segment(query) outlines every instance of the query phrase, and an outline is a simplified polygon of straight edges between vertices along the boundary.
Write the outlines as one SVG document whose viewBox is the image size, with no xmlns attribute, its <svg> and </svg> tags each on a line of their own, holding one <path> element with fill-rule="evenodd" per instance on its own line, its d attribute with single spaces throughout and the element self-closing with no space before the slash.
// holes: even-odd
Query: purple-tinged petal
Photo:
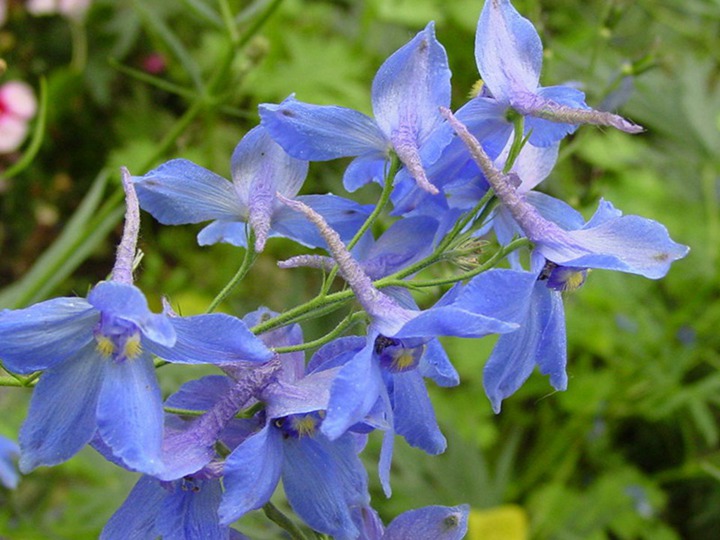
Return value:
<svg viewBox="0 0 720 540">
<path fill-rule="evenodd" d="M 564 390 L 567 385 L 567 377 L 565 373 L 566 357 L 566 345 L 564 315 L 561 293 L 547 289 L 543 281 L 539 281 L 534 286 L 527 308 L 527 315 L 521 327 L 517 331 L 500 337 L 484 369 L 483 376 L 485 390 L 496 413 L 500 412 L 502 400 L 513 394 L 525 382 L 532 372 L 536 364 L 542 364 L 542 373 L 551 375 L 551 383 L 558 390 Z"/>
<path fill-rule="evenodd" d="M 257 126 L 247 133 L 236 147 L 231 160 L 233 183 L 240 201 L 248 207 L 248 220 L 253 229 L 256 239 L 255 249 L 260 253 L 263 249 L 267 238 L 270 232 L 273 215 L 280 206 L 275 197 L 277 192 L 287 197 L 294 197 L 300 189 L 307 175 L 308 163 L 291 157 L 273 140 L 263 126 Z"/>
<path fill-rule="evenodd" d="M 237 220 L 247 216 L 247 209 L 243 201 L 239 200 L 232 183 L 220 176 L 187 160 L 181 159 L 174 159 L 149 172 L 143 176 L 133 178 L 141 207 L 163 224 L 172 225 L 195 223 L 212 220 Z"/>
<path fill-rule="evenodd" d="M 365 506 L 361 507 L 356 507 L 352 509 L 352 518 L 360 533 L 359 540 L 380 540 L 384 531 L 384 526 L 378 513 L 371 506 Z"/>
<path fill-rule="evenodd" d="M 330 388 L 340 368 L 333 368 L 309 374 L 293 383 L 282 383 L 282 382 L 269 386 L 262 396 L 267 405 L 266 410 L 267 417 L 273 419 L 290 415 L 327 409 L 330 396 Z"/>
<path fill-rule="evenodd" d="M 418 369 L 422 376 L 430 378 L 438 385 L 442 387 L 447 387 L 456 386 L 460 383 L 459 375 L 454 367 L 451 363 L 441 343 L 436 339 L 431 339 L 425 346 L 425 351 L 421 358 L 418 365 Z"/>
<path fill-rule="evenodd" d="M 378 124 L 388 138 L 394 140 L 399 130 L 408 129 L 412 132 L 417 149 L 443 121 L 438 110 L 438 106 L 449 106 L 451 97 L 450 73 L 446 51 L 435 37 L 434 24 L 431 22 L 409 42 L 389 57 L 379 69 L 373 81 L 372 92 L 373 111 Z"/>
<path fill-rule="evenodd" d="M 96 409 L 103 376 L 102 361 L 93 344 L 88 344 L 75 355 L 62 363 L 44 372 L 33 392 L 28 415 L 19 433 L 19 442 L 21 449 L 20 470 L 26 473 L 41 465 L 52 466 L 68 460 L 90 441 L 96 430 Z"/>
<path fill-rule="evenodd" d="M 169 317 L 178 339 L 172 347 L 165 347 L 154 344 L 148 344 L 148 350 L 163 359 L 174 363 L 195 364 L 214 364 L 218 365 L 242 361 L 251 362 L 266 362 L 272 358 L 273 354 L 258 337 L 253 334 L 241 320 L 225 314 L 217 313 L 190 317 Z"/>
<path fill-rule="evenodd" d="M 334 340 L 324 345 L 316 351 L 308 363 L 307 368 L 307 372 L 312 373 L 316 371 L 329 369 L 343 365 L 353 357 L 367 345 L 367 338 L 359 336 L 346 336 Z"/>
<path fill-rule="evenodd" d="M 302 328 L 299 324 L 293 324 L 262 333 L 258 336 L 267 347 L 275 348 L 301 345 L 304 339 Z M 305 356 L 303 350 L 280 355 L 280 368 L 273 376 L 275 380 L 283 382 L 293 382 L 303 377 L 305 370 Z M 253 327 L 264 322 L 279 314 L 265 307 L 261 307 L 256 310 L 245 315 L 242 321 L 249 327 Z"/>
<path fill-rule="evenodd" d="M 5 437 L 0 435 L 0 484 L 9 489 L 14 489 L 17 485 L 19 481 L 19 477 L 15 467 L 14 461 L 20 454 L 19 446 L 13 441 Z"/>
<path fill-rule="evenodd" d="M 349 435 L 332 442 L 321 436 L 315 437 L 288 438 L 284 444 L 285 458 L 282 469 L 283 486 L 290 505 L 302 520 L 315 530 L 332 535 L 335 539 L 357 539 L 358 532 L 350 515 L 350 506 L 370 503 L 367 493 L 367 477 L 363 466 L 355 453 L 352 439 Z"/>
<path fill-rule="evenodd" d="M 221 398 L 231 390 L 233 382 L 229 377 L 222 375 L 211 375 L 198 379 L 189 381 L 183 384 L 178 391 L 169 396 L 165 402 L 167 407 L 199 411 L 206 411 L 213 407 Z"/>
<path fill-rule="evenodd" d="M 122 505 L 109 519 L 100 536 L 100 540 L 143 540 L 156 537 L 158 533 L 155 526 L 156 517 L 164 510 L 166 498 L 171 494 L 155 479 L 148 476 L 142 476 L 135 485 Z"/>
<path fill-rule="evenodd" d="M 162 469 L 162 458 L 163 413 L 161 396 L 152 360 L 144 354 L 137 358 L 120 362 L 106 361 L 103 367 L 104 377 L 97 408 L 97 422 L 99 434 L 115 455 L 119 458 L 131 469 L 153 475 Z"/>
<path fill-rule="evenodd" d="M 138 288 L 132 285 L 110 281 L 103 281 L 96 285 L 90 292 L 87 301 L 103 314 L 103 320 L 107 318 L 118 319 L 131 322 L 150 340 L 160 345 L 171 346 L 175 343 L 176 334 L 168 318 L 164 315 L 153 314 L 148 307 L 146 298 Z"/>
<path fill-rule="evenodd" d="M 531 22 L 520 15 L 508 0 L 486 0 L 478 22 L 475 45 L 475 56 L 479 72 L 483 80 L 494 96 L 501 101 L 508 102 L 519 92 L 534 92 L 537 88 L 542 65 L 543 48 L 539 35 Z"/>
<path fill-rule="evenodd" d="M 353 192 L 371 182 L 375 182 L 382 185 L 390 163 L 387 152 L 383 151 L 375 150 L 360 155 L 349 164 L 344 173 L 343 180 L 343 186 L 348 192 Z"/>
<path fill-rule="evenodd" d="M 25 309 L 0 311 L 0 358 L 7 369 L 17 374 L 26 374 L 50 368 L 65 360 L 75 354 L 93 340 L 93 329 L 99 319 L 99 313 L 83 298 L 57 298 L 36 304 Z"/>
<path fill-rule="evenodd" d="M 283 459 L 283 449 L 282 432 L 267 424 L 262 430 L 248 438 L 229 455 L 226 461 L 224 471 L 224 481 L 225 491 L 218 512 L 221 524 L 229 524 L 248 512 L 262 507 L 271 497 L 279 481 Z"/>
<path fill-rule="evenodd" d="M 454 507 L 431 506 L 405 512 L 393 520 L 388 526 L 381 540 L 460 540 L 465 537 L 468 527 L 468 514 L 470 509 L 467 504 Z"/>
<path fill-rule="evenodd" d="M 219 540 L 227 539 L 229 534 L 229 527 L 220 525 L 217 511 L 222 495 L 222 488 L 219 479 L 202 480 L 193 478 L 179 480 L 174 483 L 173 492 L 166 497 L 163 506 L 156 519 L 156 533 L 164 540 L 206 539 Z"/>
<path fill-rule="evenodd" d="M 331 439 L 337 439 L 352 425 L 363 420 L 373 407 L 380 396 L 383 386 L 382 378 L 379 367 L 373 360 L 375 334 L 370 336 L 364 348 L 357 353 L 341 368 L 336 377 L 331 388 L 331 395 L 327 410 L 327 414 L 321 426 L 321 431 Z"/>
<path fill-rule="evenodd" d="M 337 106 L 322 106 L 303 103 L 290 96 L 280 104 L 260 104 L 259 111 L 261 122 L 273 138 L 287 153 L 296 158 L 311 161 L 322 161 L 351 156 L 358 156 L 375 150 L 384 153 L 389 149 L 390 143 L 373 119 L 357 111 Z"/>
<path fill-rule="evenodd" d="M 211 223 L 200 231 L 197 236 L 198 244 L 202 246 L 208 245 L 212 245 L 219 242 L 226 243 L 239 247 L 247 248 L 247 242 L 248 224 L 243 221 L 231 221 L 219 220 Z"/>
<path fill-rule="evenodd" d="M 394 421 L 395 432 L 404 437 L 410 445 L 419 448 L 432 455 L 442 453 L 446 449 L 447 443 L 438 426 L 433 407 L 421 375 L 416 369 L 403 373 L 397 373 L 392 376 L 392 393 L 391 398 L 393 403 Z"/>
</svg>

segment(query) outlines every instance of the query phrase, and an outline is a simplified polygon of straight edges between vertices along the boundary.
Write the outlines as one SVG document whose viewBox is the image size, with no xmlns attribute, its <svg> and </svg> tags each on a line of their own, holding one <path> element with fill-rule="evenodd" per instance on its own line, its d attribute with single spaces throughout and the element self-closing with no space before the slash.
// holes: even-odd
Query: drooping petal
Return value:
<svg viewBox="0 0 720 540">
<path fill-rule="evenodd" d="M 161 396 L 152 360 L 146 353 L 137 358 L 120 362 L 107 360 L 103 366 L 104 378 L 98 401 L 97 414 L 97 423 L 100 436 L 116 455 L 131 469 L 149 474 L 154 474 L 162 470 L 162 453 L 163 413 Z"/>
<path fill-rule="evenodd" d="M 392 396 L 395 431 L 406 439 L 411 446 L 417 447 L 432 455 L 441 453 L 446 449 L 447 443 L 438 426 L 433 407 L 421 375 L 416 369 L 403 373 L 397 373 L 392 376 Z"/>
<path fill-rule="evenodd" d="M 421 358 L 418 365 L 418 369 L 422 376 L 430 378 L 439 386 L 446 387 L 456 386 L 460 383 L 459 375 L 454 367 L 451 363 L 441 343 L 436 339 L 432 339 L 425 344 L 425 351 Z"/>
<path fill-rule="evenodd" d="M 218 175 L 185 159 L 174 159 L 149 172 L 143 176 L 133 178 L 141 207 L 153 215 L 159 222 L 169 225 L 196 223 L 213 220 L 237 220 L 247 216 L 247 208 L 238 198 L 232 183 Z"/>
<path fill-rule="evenodd" d="M 371 182 L 375 182 L 379 184 L 383 184 L 390 162 L 386 151 L 373 150 L 360 155 L 349 164 L 344 173 L 343 178 L 343 186 L 348 192 L 353 192 Z"/>
<path fill-rule="evenodd" d="M 485 391 L 491 402 L 494 412 L 499 413 L 502 401 L 520 388 L 530 375 L 537 364 L 541 364 L 543 373 L 551 375 L 551 383 L 557 390 L 564 390 L 567 385 L 567 376 L 565 372 L 566 356 L 566 346 L 564 312 L 560 293 L 548 289 L 543 282 L 536 282 L 527 309 L 527 315 L 519 330 L 500 337 L 484 369 L 483 375 Z"/>
<path fill-rule="evenodd" d="M 290 96 L 279 105 L 263 104 L 259 106 L 260 121 L 274 139 L 287 153 L 296 158 L 311 161 L 323 161 L 349 156 L 357 156 L 373 151 L 386 152 L 389 147 L 389 139 L 380 129 L 374 120 L 359 112 L 339 106 L 319 106 L 301 102 Z"/>
<path fill-rule="evenodd" d="M 191 478 L 175 481 L 173 493 L 166 497 L 163 506 L 156 519 L 156 533 L 164 540 L 211 539 L 223 540 L 228 538 L 229 532 L 228 526 L 220 526 L 217 510 L 222 496 L 222 489 L 219 479 L 202 480 Z"/>
<path fill-rule="evenodd" d="M 15 373 L 26 374 L 50 368 L 65 360 L 75 354 L 93 340 L 92 330 L 99 319 L 99 313 L 83 298 L 57 298 L 36 304 L 25 309 L 0 311 L 0 358 L 6 368 Z"/>
<path fill-rule="evenodd" d="M 240 319 L 219 313 L 187 317 L 169 317 L 178 339 L 171 348 L 149 343 L 147 347 L 153 354 L 173 363 L 195 364 L 226 364 L 240 361 L 253 362 L 266 362 L 272 358 L 273 354 L 258 337 L 254 335 Z"/>
<path fill-rule="evenodd" d="M 155 537 L 159 534 L 155 527 L 156 517 L 163 511 L 165 500 L 171 494 L 157 480 L 149 476 L 142 476 L 135 485 L 126 499 L 118 510 L 109 519 L 100 536 L 100 540 L 142 540 Z"/>
<path fill-rule="evenodd" d="M 277 192 L 287 197 L 295 197 L 307 177 L 308 163 L 290 156 L 273 140 L 261 124 L 249 131 L 236 147 L 231 160 L 233 181 L 235 189 L 241 202 L 248 207 L 248 220 L 253 229 L 256 239 L 255 249 L 259 252 L 263 250 L 267 238 L 270 232 L 273 215 L 280 206 L 275 197 Z"/>
<path fill-rule="evenodd" d="M 507 103 L 519 92 L 534 92 L 537 88 L 542 65 L 543 48 L 539 35 L 531 22 L 520 15 L 508 0 L 486 0 L 478 22 L 475 45 L 475 57 L 481 77 L 496 98 Z"/>
<path fill-rule="evenodd" d="M 282 432 L 267 424 L 262 430 L 248 438 L 229 455 L 226 461 L 224 471 L 224 481 L 225 491 L 218 511 L 222 525 L 231 523 L 249 511 L 260 508 L 270 499 L 279 481 L 283 459 L 283 451 Z"/>
<path fill-rule="evenodd" d="M 174 329 L 165 315 L 153 314 L 149 309 L 146 298 L 138 288 L 132 285 L 111 281 L 103 281 L 96 285 L 90 292 L 88 296 L 88 302 L 103 313 L 104 318 L 110 317 L 132 322 L 146 337 L 160 345 L 172 346 L 176 338 Z"/>
<path fill-rule="evenodd" d="M 239 247 L 247 248 L 247 235 L 249 226 L 246 222 L 234 220 L 233 221 L 219 220 L 211 223 L 202 229 L 197 235 L 198 244 L 202 246 L 215 244 L 221 242 L 230 244 Z"/>
<path fill-rule="evenodd" d="M 354 446 L 350 437 L 347 436 L 332 442 L 322 437 L 303 437 L 298 439 L 290 438 L 285 441 L 285 459 L 282 470 L 283 484 L 287 498 L 293 509 L 309 526 L 318 531 L 329 534 L 338 539 L 356 539 L 358 532 L 350 515 L 349 505 L 370 502 L 366 492 L 367 478 L 363 467 L 354 452 Z"/>
<path fill-rule="evenodd" d="M 93 344 L 89 344 L 65 361 L 44 372 L 33 392 L 28 415 L 20 431 L 19 442 L 21 449 L 20 470 L 26 473 L 41 465 L 50 466 L 64 462 L 75 454 L 90 441 L 96 430 L 96 409 L 103 376 L 102 361 Z"/>
<path fill-rule="evenodd" d="M 9 489 L 13 489 L 17 486 L 19 479 L 15 466 L 14 461 L 20 454 L 19 446 L 13 441 L 1 435 L 0 436 L 0 484 Z"/>
<path fill-rule="evenodd" d="M 404 540 L 408 539 L 419 540 L 460 540 L 465 537 L 468 527 L 468 514 L 470 509 L 467 504 L 454 507 L 431 506 L 405 512 L 393 520 L 388 526 L 381 540 Z"/>
</svg>

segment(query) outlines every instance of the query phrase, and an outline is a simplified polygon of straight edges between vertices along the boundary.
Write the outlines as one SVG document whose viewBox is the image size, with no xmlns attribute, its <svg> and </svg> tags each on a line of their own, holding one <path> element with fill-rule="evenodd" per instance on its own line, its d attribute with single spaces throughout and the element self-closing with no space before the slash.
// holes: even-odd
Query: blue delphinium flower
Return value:
<svg viewBox="0 0 720 540">
<path fill-rule="evenodd" d="M 267 238 L 280 236 L 292 239 L 310 247 L 320 247 L 324 244 L 314 228 L 275 200 L 275 193 L 279 192 L 288 197 L 296 197 L 306 178 L 309 163 L 291 157 L 271 139 L 263 126 L 257 126 L 248 132 L 235 149 L 231 158 L 232 182 L 185 159 L 174 159 L 140 177 L 134 178 L 141 206 L 163 224 L 174 225 L 213 221 L 197 235 L 200 246 L 223 242 L 242 247 L 247 247 L 247 226 L 251 226 L 255 237 L 254 249 L 259 252 L 263 250 Z M 307 195 L 299 198 L 321 213 L 341 231 L 344 237 L 350 238 L 361 225 L 369 212 L 366 208 L 352 201 L 332 195 Z"/>
<path fill-rule="evenodd" d="M 335 106 L 318 106 L 299 102 L 292 96 L 279 105 L 265 104 L 260 106 L 261 121 L 273 137 L 291 156 L 312 161 L 322 161 L 348 156 L 358 156 L 345 171 L 344 182 L 345 188 L 352 192 L 370 181 L 382 182 L 392 151 L 397 155 L 422 190 L 437 194 L 437 190 L 427 179 L 423 169 L 435 160 L 450 137 L 431 136 L 443 122 L 438 112 L 438 106 L 449 106 L 451 96 L 450 75 L 446 52 L 434 36 L 434 23 L 429 23 L 426 28 L 387 59 L 377 72 L 372 87 L 372 104 L 375 119 L 353 110 Z"/>
<path fill-rule="evenodd" d="M 359 508 L 354 511 L 354 517 L 361 532 L 360 540 L 460 540 L 465 537 L 468 527 L 468 514 L 470 509 L 467 504 L 454 507 L 438 506 L 430 506 L 407 511 L 399 515 L 385 528 L 376 512 L 370 507 Z"/>
<path fill-rule="evenodd" d="M 5 437 L 0 435 L 0 484 L 10 489 L 14 489 L 18 485 L 19 478 L 14 462 L 19 455 L 19 447 L 15 442 Z"/>
<path fill-rule="evenodd" d="M 33 393 L 27 418 L 20 431 L 20 468 L 24 473 L 42 465 L 55 465 L 70 458 L 92 439 L 96 432 L 126 467 L 151 474 L 162 470 L 161 453 L 163 426 L 162 403 L 152 359 L 153 354 L 178 363 L 219 363 L 243 360 L 262 362 L 269 360 L 273 355 L 238 319 L 220 314 L 183 318 L 151 313 L 142 292 L 132 284 L 132 267 L 139 224 L 139 210 L 129 173 L 122 171 L 127 197 L 126 225 L 111 280 L 98 283 L 86 298 L 55 298 L 24 309 L 0 312 L 0 355 L 6 368 L 21 375 L 44 371 Z"/>
<path fill-rule="evenodd" d="M 495 115 L 499 118 L 506 117 L 509 108 L 526 117 L 526 132 L 530 132 L 530 144 L 541 146 L 553 144 L 576 129 L 577 125 L 586 123 L 611 126 L 630 133 L 639 133 L 642 128 L 614 114 L 592 110 L 585 104 L 583 92 L 569 86 L 540 87 L 539 81 L 542 64 L 543 50 L 539 35 L 530 21 L 522 17 L 508 0 L 486 0 L 479 19 L 476 34 L 475 55 L 479 71 L 487 90 L 478 100 L 486 100 L 488 93 L 497 104 Z"/>
</svg>

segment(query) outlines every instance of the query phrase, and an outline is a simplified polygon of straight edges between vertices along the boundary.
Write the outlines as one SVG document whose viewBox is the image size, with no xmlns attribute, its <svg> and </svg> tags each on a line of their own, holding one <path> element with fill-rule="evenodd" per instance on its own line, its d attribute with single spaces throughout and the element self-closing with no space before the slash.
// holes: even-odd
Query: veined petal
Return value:
<svg viewBox="0 0 720 540">
<path fill-rule="evenodd" d="M 389 57 L 379 69 L 373 81 L 372 92 L 373 111 L 378 124 L 387 137 L 394 141 L 396 131 L 407 131 L 412 134 L 416 148 L 420 147 L 430 135 L 443 121 L 438 110 L 440 106 L 449 106 L 451 95 L 450 73 L 446 51 L 435 37 L 434 24 L 431 22 L 409 42 Z"/>
<path fill-rule="evenodd" d="M 310 161 L 321 161 L 350 156 L 358 156 L 374 150 L 385 153 L 389 147 L 389 138 L 383 133 L 374 120 L 357 111 L 337 106 L 322 106 L 303 103 L 290 96 L 279 105 L 263 104 L 259 106 L 260 121 L 275 141 L 291 156 Z"/>
<path fill-rule="evenodd" d="M 25 309 L 0 311 L 0 358 L 6 368 L 15 373 L 26 374 L 50 368 L 65 360 L 75 354 L 93 340 L 92 330 L 99 319 L 100 313 L 83 298 L 57 298 L 36 304 Z"/>
<path fill-rule="evenodd" d="M 211 539 L 227 539 L 229 532 L 227 526 L 220 526 L 217 511 L 222 495 L 222 489 L 219 479 L 213 479 L 203 480 L 190 478 L 176 481 L 174 487 L 174 492 L 167 497 L 156 519 L 156 533 L 164 540 Z"/>
<path fill-rule="evenodd" d="M 158 535 L 155 525 L 156 518 L 163 510 L 165 501 L 170 493 L 155 479 L 148 476 L 142 476 L 135 485 L 122 505 L 109 519 L 100 536 L 100 540 L 140 540 L 154 537 Z"/>
<path fill-rule="evenodd" d="M 162 470 L 162 453 L 163 413 L 161 396 L 152 360 L 146 353 L 137 358 L 120 362 L 106 361 L 103 367 L 104 377 L 97 408 L 97 418 L 99 434 L 115 455 L 119 458 L 131 469 L 153 475 Z"/>
<path fill-rule="evenodd" d="M 355 455 L 352 440 L 347 436 L 332 442 L 322 437 L 303 437 L 298 439 L 290 438 L 285 441 L 285 458 L 282 469 L 283 484 L 287 498 L 293 509 L 310 527 L 321 532 L 332 535 L 336 539 L 356 539 L 358 532 L 350 515 L 349 505 L 354 503 L 363 484 L 367 482 L 363 466 Z M 355 488 L 348 494 L 349 485 Z M 342 450 L 333 447 L 342 444 Z M 367 495 L 364 503 L 370 502 Z"/>
<path fill-rule="evenodd" d="M 403 436 L 410 445 L 421 449 L 428 453 L 433 455 L 442 453 L 446 449 L 447 443 L 438 426 L 433 407 L 421 375 L 416 369 L 403 373 L 397 373 L 392 376 L 392 396 L 395 430 L 399 435 Z"/>
<path fill-rule="evenodd" d="M 174 159 L 149 172 L 143 176 L 133 178 L 141 207 L 163 224 L 174 225 L 193 223 L 219 219 L 224 220 L 235 220 L 247 216 L 247 208 L 238 198 L 232 184 L 224 178 L 185 159 Z"/>
<path fill-rule="evenodd" d="M 279 481 L 283 459 L 283 451 L 282 432 L 267 424 L 262 430 L 248 438 L 229 455 L 226 461 L 224 471 L 224 481 L 225 491 L 218 512 L 221 524 L 229 524 L 248 512 L 260 508 L 270 499 Z"/>
<path fill-rule="evenodd" d="M 172 363 L 197 364 L 226 364 L 240 361 L 257 362 L 266 362 L 272 358 L 273 354 L 258 337 L 254 335 L 240 319 L 219 313 L 188 317 L 168 317 L 178 338 L 172 347 L 166 347 L 155 344 L 148 344 L 146 348 L 154 354 Z"/>
<path fill-rule="evenodd" d="M 64 462 L 74 455 L 91 440 L 96 430 L 96 413 L 98 398 L 103 378 L 102 361 L 93 344 L 88 344 L 74 356 L 44 372 L 33 392 L 28 415 L 20 431 L 19 442 L 21 449 L 20 470 L 26 473 L 41 465 L 51 466 Z"/>
<path fill-rule="evenodd" d="M 247 236 L 248 224 L 243 221 L 227 221 L 219 220 L 211 223 L 200 231 L 197 237 L 198 243 L 200 246 L 211 245 L 220 242 L 227 243 L 239 247 L 247 247 Z"/>
<path fill-rule="evenodd" d="M 520 15 L 508 0 L 486 0 L 478 22 L 475 45 L 475 57 L 481 77 L 496 98 L 507 103 L 518 92 L 534 92 L 537 88 L 542 65 L 542 45 L 539 35 L 531 22 Z"/>
<path fill-rule="evenodd" d="M 266 414 L 273 419 L 290 415 L 327 409 L 330 396 L 330 388 L 340 368 L 333 368 L 311 373 L 293 383 L 278 383 L 269 387 L 263 394 L 263 401 L 267 402 Z"/>
<path fill-rule="evenodd" d="M 360 155 L 349 164 L 345 171 L 343 178 L 343 186 L 348 192 L 353 192 L 371 182 L 375 182 L 382 185 L 387 169 L 391 165 L 386 151 L 373 150 Z"/>
<path fill-rule="evenodd" d="M 248 220 L 252 227 L 256 237 L 256 251 L 262 251 L 270 230 L 273 214 L 280 208 L 280 204 L 276 199 L 276 192 L 288 197 L 294 197 L 300 189 L 306 178 L 308 169 L 308 162 L 291 157 L 271 137 L 261 124 L 249 131 L 236 147 L 231 160 L 233 182 L 239 198 L 248 208 Z"/>
<path fill-rule="evenodd" d="M 584 218 L 579 212 L 563 201 L 559 199 L 537 191 L 530 191 L 525 196 L 526 201 L 531 204 L 538 210 L 542 217 L 552 222 L 566 230 L 580 229 L 586 226 Z"/>
<path fill-rule="evenodd" d="M 232 379 L 223 375 L 211 375 L 189 381 L 183 384 L 178 391 L 169 396 L 164 404 L 169 407 L 199 411 L 206 411 L 213 407 L 221 398 L 231 390 L 233 383 Z"/>
<path fill-rule="evenodd" d="M 533 144 L 526 144 L 520 152 L 512 168 L 512 172 L 516 173 L 522 182 L 517 188 L 518 193 L 524 193 L 530 191 L 543 181 L 550 173 L 556 164 L 559 148 L 559 142 L 545 147 L 533 146 Z M 509 142 L 503 152 L 504 155 L 497 159 L 504 164 L 511 145 Z"/>
<path fill-rule="evenodd" d="M 412 538 L 414 540 L 460 540 L 465 537 L 468 527 L 468 516 L 470 508 L 467 504 L 454 507 L 431 506 L 408 511 L 400 515 L 391 522 L 380 540 L 404 540 Z"/>
</svg>

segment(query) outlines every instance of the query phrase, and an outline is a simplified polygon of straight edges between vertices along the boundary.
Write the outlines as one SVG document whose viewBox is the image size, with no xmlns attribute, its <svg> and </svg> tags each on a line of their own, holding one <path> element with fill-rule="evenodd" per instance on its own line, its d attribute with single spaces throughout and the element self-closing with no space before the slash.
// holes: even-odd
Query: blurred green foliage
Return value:
<svg viewBox="0 0 720 540">
<path fill-rule="evenodd" d="M 469 503 L 478 510 L 512 502 L 526 509 L 532 539 L 708 539 L 720 532 L 720 408 L 720 267 L 720 84 L 720 4 L 712 0 L 516 0 L 516 6 L 537 24 L 545 45 L 544 84 L 581 80 L 590 104 L 622 104 L 621 113 L 648 128 L 640 137 L 585 127 L 565 144 L 558 167 L 541 188 L 589 214 L 602 196 L 624 211 L 663 221 L 675 239 L 693 248 L 661 281 L 595 271 L 581 290 L 566 297 L 569 344 L 569 389 L 553 394 L 546 380 L 537 374 L 493 416 L 481 386 L 482 367 L 494 341 L 446 340 L 447 349 L 463 380 L 457 389 L 429 389 L 450 444 L 446 455 L 433 458 L 400 444 L 394 463 L 394 498 L 385 501 L 375 482 L 373 502 L 385 519 L 419 505 Z M 214 0 L 97 0 L 84 23 L 28 16 L 19 2 L 10 2 L 10 19 L 0 31 L 0 55 L 9 65 L 4 78 L 48 83 L 47 127 L 36 159 L 16 177 L 0 179 L 0 308 L 21 306 L 55 294 L 81 294 L 110 271 L 120 218 L 117 168 L 122 164 L 138 175 L 169 158 L 184 157 L 229 177 L 229 156 L 240 137 L 257 122 L 256 104 L 281 100 L 294 91 L 302 101 L 349 106 L 369 113 L 371 80 L 380 63 L 432 18 L 451 59 L 455 106 L 462 104 L 477 76 L 473 53 L 474 29 L 482 0 L 229 0 L 226 14 Z M 93 539 L 135 481 L 88 450 L 60 467 L 40 470 L 23 479 L 17 492 L 0 491 L 0 537 L 24 539 Z M 145 254 L 138 282 L 157 306 L 163 293 L 184 313 L 200 313 L 241 263 L 241 252 L 229 246 L 196 247 L 197 227 L 163 227 L 145 217 L 141 242 Z M 279 271 L 273 261 L 299 252 L 290 242 L 273 241 L 224 310 L 240 315 L 262 304 L 279 311 L 310 297 L 321 277 L 310 271 Z M 1 433 L 14 436 L 25 414 L 29 390 L 0 388 Z M 341 192 L 342 162 L 313 164 L 305 192 Z M 239 527 L 253 538 L 279 538 L 278 528 L 251 514 Z M 163 385 L 168 392 L 199 372 L 164 368 Z M 164 67 L 155 75 L 142 68 L 152 55 L 162 56 Z M 321 335 L 331 317 L 304 328 L 308 337 Z M 369 186 L 358 195 L 370 203 L 378 191 Z M 0 156 L 0 169 L 9 167 L 19 155 Z M 376 445 L 370 445 L 368 462 L 372 471 Z"/>
</svg>

